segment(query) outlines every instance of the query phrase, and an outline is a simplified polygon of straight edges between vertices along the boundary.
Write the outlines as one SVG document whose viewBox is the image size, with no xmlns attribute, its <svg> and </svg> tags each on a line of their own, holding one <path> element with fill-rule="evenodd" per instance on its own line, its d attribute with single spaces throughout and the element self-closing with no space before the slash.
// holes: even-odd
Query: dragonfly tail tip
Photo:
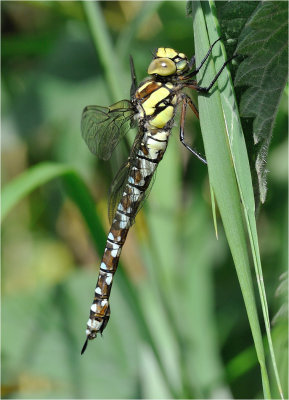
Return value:
<svg viewBox="0 0 289 400">
<path fill-rule="evenodd" d="M 81 355 L 84 353 L 87 347 L 88 341 L 88 337 L 87 337 L 81 351 Z"/>
</svg>

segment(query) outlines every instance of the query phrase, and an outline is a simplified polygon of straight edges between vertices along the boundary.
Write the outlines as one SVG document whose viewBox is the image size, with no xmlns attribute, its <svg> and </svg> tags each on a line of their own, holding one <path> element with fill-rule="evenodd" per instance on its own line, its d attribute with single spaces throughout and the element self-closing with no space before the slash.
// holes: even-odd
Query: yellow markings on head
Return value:
<svg viewBox="0 0 289 400">
<path fill-rule="evenodd" d="M 160 87 L 162 88 L 158 89 L 152 93 L 146 101 L 142 104 L 144 111 L 146 115 L 151 115 L 155 112 L 155 108 L 156 104 L 167 97 L 170 93 L 170 91 L 164 87 Z"/>
<path fill-rule="evenodd" d="M 150 121 L 150 125 L 151 125 L 157 128 L 162 128 L 172 119 L 174 112 L 174 107 L 172 106 L 167 106 L 164 110 L 159 113 L 158 114 L 155 118 Z"/>
<path fill-rule="evenodd" d="M 173 58 L 179 54 L 173 49 L 171 48 L 158 48 L 156 52 L 156 56 L 158 57 Z"/>
<path fill-rule="evenodd" d="M 169 82 L 165 84 L 166 87 L 170 89 L 173 89 L 174 85 L 170 82 Z"/>
<path fill-rule="evenodd" d="M 148 69 L 148 73 L 151 75 L 169 76 L 175 74 L 179 75 L 183 73 L 187 69 L 189 64 L 186 55 L 183 53 L 179 53 L 171 48 L 167 48 L 161 47 L 156 50 L 155 57 L 151 63 Z"/>
</svg>

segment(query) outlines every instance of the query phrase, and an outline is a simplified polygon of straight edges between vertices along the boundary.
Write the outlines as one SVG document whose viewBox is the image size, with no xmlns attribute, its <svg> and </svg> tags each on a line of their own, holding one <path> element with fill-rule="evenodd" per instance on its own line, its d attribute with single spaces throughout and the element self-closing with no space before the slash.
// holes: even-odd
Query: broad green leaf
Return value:
<svg viewBox="0 0 289 400">
<path fill-rule="evenodd" d="M 257 148 L 256 169 L 259 183 L 260 199 L 263 204 L 265 200 L 267 191 L 266 182 L 266 165 L 269 146 L 271 141 L 274 122 L 282 94 L 288 78 L 288 6 L 287 2 L 271 2 L 267 1 L 260 4 L 255 11 L 247 23 L 240 36 L 236 52 L 247 57 L 239 66 L 235 80 L 235 86 L 249 86 L 241 98 L 240 113 L 242 117 L 254 118 L 253 127 L 253 133 L 254 143 L 259 146 Z"/>
<path fill-rule="evenodd" d="M 226 50 L 229 58 L 232 56 L 236 48 L 239 36 L 247 21 L 254 11 L 258 5 L 260 1 L 238 1 L 234 2 L 228 1 L 217 1 L 216 4 L 218 19 L 220 25 L 221 33 L 222 37 L 226 40 Z"/>
</svg>

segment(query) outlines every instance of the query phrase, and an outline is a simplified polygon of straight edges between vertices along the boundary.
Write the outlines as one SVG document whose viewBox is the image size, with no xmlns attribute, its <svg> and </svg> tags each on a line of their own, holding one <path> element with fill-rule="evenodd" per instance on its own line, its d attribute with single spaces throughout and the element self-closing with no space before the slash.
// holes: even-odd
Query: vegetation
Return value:
<svg viewBox="0 0 289 400">
<path fill-rule="evenodd" d="M 283 90 L 287 79 L 288 39 L 286 2 L 242 2 L 192 3 L 178 2 L 7 2 L 2 2 L 2 220 L 2 295 L 2 398 L 229 398 L 276 398 L 287 397 L 288 345 L 286 282 L 287 256 L 287 112 L 288 86 Z M 225 60 L 237 51 L 240 56 L 222 74 L 210 96 L 198 96 L 190 92 L 200 110 L 200 122 L 188 112 L 185 135 L 201 153 L 204 144 L 208 165 L 208 169 L 185 150 L 178 140 L 178 122 L 172 134 L 166 155 L 159 167 L 155 184 L 128 237 L 115 280 L 111 300 L 112 316 L 103 336 L 90 343 L 85 355 L 80 357 L 88 311 L 96 280 L 96 272 L 104 247 L 108 225 L 106 209 L 108 188 L 118 168 L 125 160 L 134 132 L 117 149 L 110 162 L 105 163 L 92 156 L 81 139 L 80 128 L 81 111 L 88 104 L 108 105 L 130 95 L 129 54 L 133 56 L 139 81 L 145 77 L 152 50 L 160 46 L 172 47 L 200 60 L 212 42 L 221 35 L 224 40 L 198 75 L 198 81 L 209 82 Z M 255 203 L 258 209 L 256 226 Z M 235 99 L 233 83 L 237 86 Z"/>
</svg>

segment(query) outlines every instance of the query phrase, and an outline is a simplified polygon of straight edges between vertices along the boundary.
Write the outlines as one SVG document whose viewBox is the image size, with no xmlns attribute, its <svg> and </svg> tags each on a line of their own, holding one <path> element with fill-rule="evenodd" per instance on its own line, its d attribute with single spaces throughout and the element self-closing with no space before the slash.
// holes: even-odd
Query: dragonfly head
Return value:
<svg viewBox="0 0 289 400">
<path fill-rule="evenodd" d="M 189 69 L 189 62 L 187 58 L 184 53 L 179 53 L 173 49 L 169 48 L 158 48 L 155 53 L 154 58 L 150 64 L 148 68 L 148 74 L 151 75 L 168 76 L 177 75 L 181 75 Z"/>
</svg>

